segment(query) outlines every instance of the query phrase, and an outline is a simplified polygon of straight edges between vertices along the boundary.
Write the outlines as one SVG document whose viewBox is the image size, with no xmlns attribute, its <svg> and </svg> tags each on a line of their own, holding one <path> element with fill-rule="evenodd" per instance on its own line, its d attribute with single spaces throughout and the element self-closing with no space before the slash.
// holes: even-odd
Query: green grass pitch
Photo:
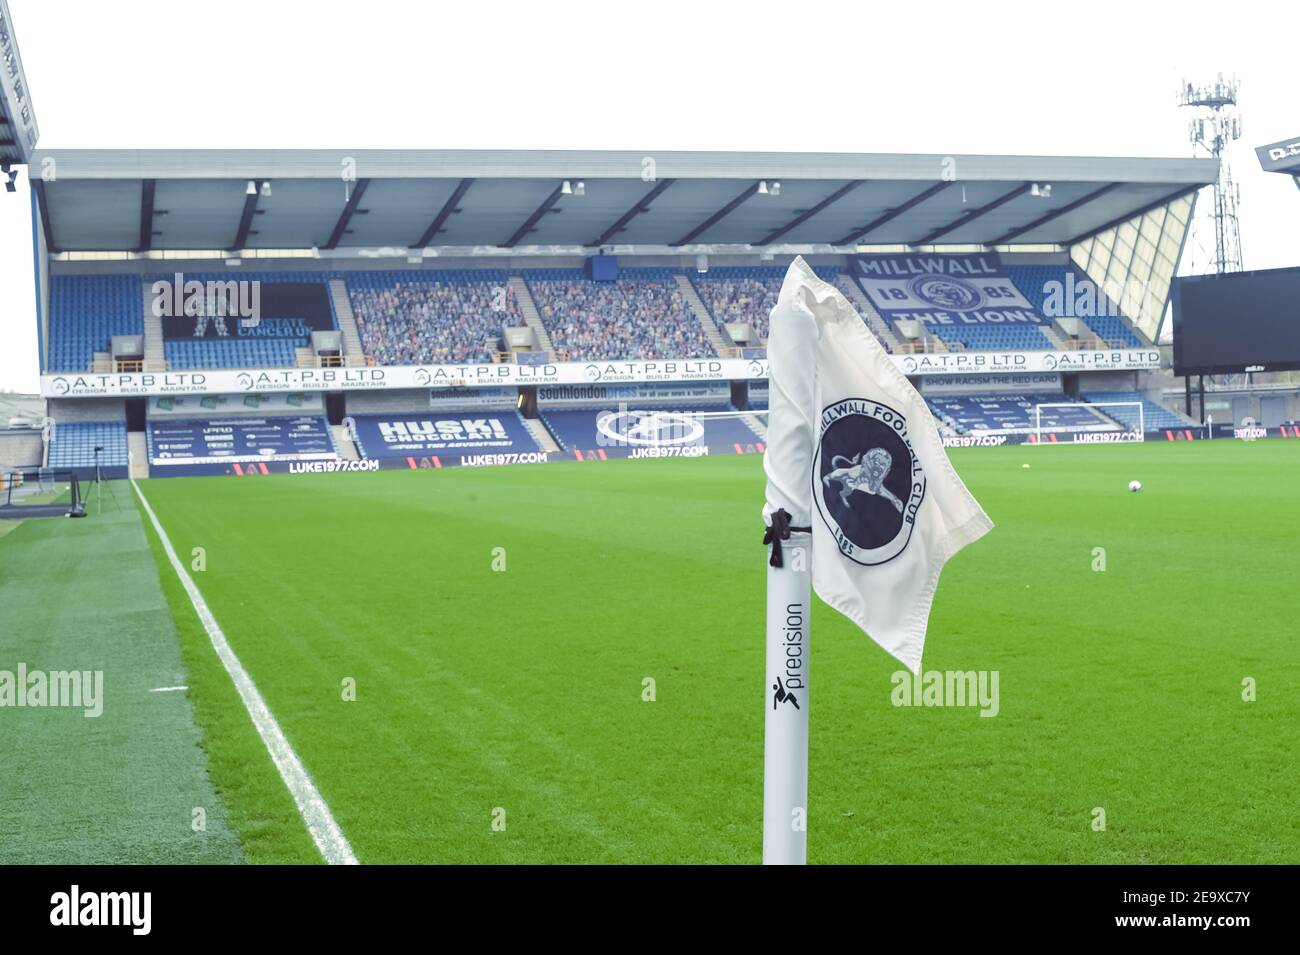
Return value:
<svg viewBox="0 0 1300 955">
<path fill-rule="evenodd" d="M 761 545 L 762 459 L 757 456 L 367 474 L 158 480 L 140 483 L 183 561 L 206 563 L 193 577 L 363 862 L 756 862 L 760 860 L 765 552 Z M 1300 859 L 1300 817 L 1292 783 L 1300 749 L 1295 584 L 1299 442 L 960 449 L 951 458 L 998 527 L 947 565 L 931 619 L 924 669 L 999 671 L 999 715 L 982 719 L 975 709 L 894 707 L 891 677 L 901 667 L 834 612 L 814 601 L 811 632 L 810 862 L 1294 862 Z M 104 719 L 126 756 L 94 744 L 77 716 L 23 736 L 22 776 L 8 775 L 6 844 L 33 847 L 7 856 L 43 862 L 99 858 L 315 863 L 320 857 L 151 531 L 141 536 L 127 485 L 106 492 L 103 515 L 83 521 L 29 521 L 0 541 L 0 590 L 10 617 L 34 624 L 0 638 L 5 660 L 67 660 L 96 613 L 58 606 L 75 592 L 113 628 L 94 652 L 122 692 L 183 679 L 194 717 L 153 698 L 115 715 L 110 693 Z M 210 849 L 188 829 L 189 805 L 210 800 L 219 797 Z M 66 597 L 35 590 L 41 574 L 64 583 Z M 1257 685 L 1256 701 L 1242 700 L 1245 678 Z M 643 702 L 644 679 L 655 680 L 655 701 Z M 1095 809 L 1105 810 L 1106 831 L 1093 831 Z M 355 681 L 356 701 L 342 699 L 347 678 Z M 149 753 L 167 754 L 149 777 Z"/>
<path fill-rule="evenodd" d="M 500 469 L 145 482 L 143 487 L 180 555 L 203 547 L 207 569 L 194 578 L 363 862 L 757 862 L 761 843 L 764 551 L 759 542 L 763 477 L 758 456 L 701 460 L 549 465 Z M 951 458 L 998 527 L 948 564 L 930 622 L 926 670 L 999 670 L 1001 712 L 894 707 L 890 676 L 901 667 L 827 607 L 816 604 L 811 624 L 809 859 L 816 862 L 1293 862 L 1300 858 L 1300 819 L 1291 782 L 1300 748 L 1295 585 L 1299 443 L 1216 443 L 954 450 Z M 252 861 L 313 860 L 314 851 L 169 568 L 161 564 L 215 781 Z M 356 680 L 356 701 L 342 700 L 344 679 Z M 1243 701 L 1244 679 L 1255 680 L 1258 699 Z M 645 678 L 655 680 L 656 700 L 642 701 Z M 1106 831 L 1094 831 L 1094 809 L 1105 810 Z"/>
</svg>

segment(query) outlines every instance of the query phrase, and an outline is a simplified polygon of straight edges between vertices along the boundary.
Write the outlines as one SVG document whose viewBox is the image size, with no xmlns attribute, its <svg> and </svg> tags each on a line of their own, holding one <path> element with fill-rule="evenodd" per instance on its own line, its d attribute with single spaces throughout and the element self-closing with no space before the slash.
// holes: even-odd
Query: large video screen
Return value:
<svg viewBox="0 0 1300 955">
<path fill-rule="evenodd" d="M 1300 369 L 1300 267 L 1216 275 L 1182 277 L 1175 280 L 1172 292 L 1174 373 L 1178 375 L 1219 374 Z"/>
</svg>

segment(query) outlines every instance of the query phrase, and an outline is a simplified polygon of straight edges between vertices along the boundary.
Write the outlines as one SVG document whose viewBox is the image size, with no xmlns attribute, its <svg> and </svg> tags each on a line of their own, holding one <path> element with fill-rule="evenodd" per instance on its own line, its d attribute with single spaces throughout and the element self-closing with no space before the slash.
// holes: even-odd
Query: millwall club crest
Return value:
<svg viewBox="0 0 1300 955">
<path fill-rule="evenodd" d="M 819 423 L 820 436 L 813 471 L 814 496 L 820 515 L 833 534 L 841 552 L 856 563 L 867 566 L 885 563 L 900 554 L 908 545 L 926 489 L 926 478 L 912 447 L 905 415 L 890 407 L 868 399 L 846 399 L 824 408 Z"/>
<path fill-rule="evenodd" d="M 967 311 L 979 308 L 984 304 L 984 295 L 975 283 L 948 275 L 926 275 L 913 279 L 909 284 L 909 290 L 914 297 L 940 308 L 961 311 Z"/>
</svg>

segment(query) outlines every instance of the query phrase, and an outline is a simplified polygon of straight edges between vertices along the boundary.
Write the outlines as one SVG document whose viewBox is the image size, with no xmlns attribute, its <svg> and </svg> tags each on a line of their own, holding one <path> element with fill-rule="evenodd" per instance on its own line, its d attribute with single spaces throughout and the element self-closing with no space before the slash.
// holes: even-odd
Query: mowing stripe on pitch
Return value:
<svg viewBox="0 0 1300 955">
<path fill-rule="evenodd" d="M 163 528 L 135 480 L 131 478 L 131 484 L 154 528 L 168 558 L 208 635 L 214 649 L 232 680 L 251 719 L 297 806 L 299 812 L 324 860 L 330 864 L 358 864 L 357 860 L 345 836 L 252 680 L 238 659 L 196 585 L 178 558 Z"/>
</svg>

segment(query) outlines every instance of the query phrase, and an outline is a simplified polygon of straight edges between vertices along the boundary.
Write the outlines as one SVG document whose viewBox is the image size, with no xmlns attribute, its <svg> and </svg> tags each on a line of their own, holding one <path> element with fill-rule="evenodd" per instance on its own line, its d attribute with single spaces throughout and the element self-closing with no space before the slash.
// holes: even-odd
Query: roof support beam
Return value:
<svg viewBox="0 0 1300 955">
<path fill-rule="evenodd" d="M 426 248 L 443 229 L 445 222 L 452 214 L 460 212 L 459 203 L 475 180 L 471 178 L 462 178 L 451 195 L 441 208 L 430 225 L 411 248 Z"/>
<path fill-rule="evenodd" d="M 964 213 L 957 219 L 946 225 L 934 230 L 917 240 L 906 244 L 913 246 L 921 246 L 930 244 L 935 240 L 977 219 L 1007 203 L 1029 192 L 1033 185 L 1027 182 L 984 205 Z"/>
<path fill-rule="evenodd" d="M 847 195 L 862 184 L 861 180 L 849 182 L 809 209 L 799 214 L 787 224 L 774 230 L 755 244 L 760 246 L 770 244 L 796 227 L 819 213 L 840 199 Z"/>
<path fill-rule="evenodd" d="M 348 225 L 352 217 L 356 212 L 360 201 L 366 190 L 369 179 L 358 179 L 355 184 L 339 218 L 326 243 L 323 247 L 330 250 L 335 249 L 347 230 Z"/>
<path fill-rule="evenodd" d="M 250 234 L 253 218 L 256 213 L 262 181 L 258 180 L 250 180 L 254 187 L 251 193 L 246 193 L 244 205 L 236 237 L 231 248 L 237 251 L 245 248 Z"/>
<path fill-rule="evenodd" d="M 1088 193 L 1081 197 L 1032 221 L 1026 225 L 1018 227 L 992 241 L 990 245 L 1002 245 L 1023 234 L 1031 231 L 1095 200 L 1117 188 L 1121 183 L 1112 182 Z"/>
<path fill-rule="evenodd" d="M 139 241 L 136 252 L 148 252 L 152 246 L 154 207 L 156 184 L 156 179 L 143 179 L 142 184 Z"/>
<path fill-rule="evenodd" d="M 902 215 L 908 211 L 951 185 L 952 181 L 941 181 L 929 187 L 897 207 L 888 210 L 876 219 L 854 230 L 831 244 L 838 245 L 857 244 L 870 233 Z"/>
<path fill-rule="evenodd" d="M 557 202 L 562 194 L 562 185 L 557 185 L 541 204 L 502 246 L 506 248 L 514 247 L 526 236 L 533 231 L 543 216 L 548 213 Z"/>
<path fill-rule="evenodd" d="M 669 245 L 674 246 L 680 246 L 688 244 L 697 237 L 705 232 L 724 218 L 757 192 L 761 180 L 755 180 L 726 205 L 712 215 L 694 229 L 678 240 Z"/>
<path fill-rule="evenodd" d="M 1193 194 L 1204 188 L 1204 183 L 1190 186 L 1185 186 L 1174 192 L 1154 202 L 1125 214 L 1102 225 L 1070 238 L 1061 244 L 1068 247 L 1153 211 L 1188 195 Z"/>
<path fill-rule="evenodd" d="M 676 181 L 672 177 L 658 181 L 654 187 L 648 192 L 613 224 L 598 237 L 587 244 L 594 246 L 602 246 L 611 238 L 620 232 L 638 215 L 648 210 L 651 202 Z"/>
<path fill-rule="evenodd" d="M 36 197 L 47 251 L 50 255 L 59 251 L 54 241 L 44 182 L 40 177 L 29 177 L 30 184 Z"/>
</svg>

